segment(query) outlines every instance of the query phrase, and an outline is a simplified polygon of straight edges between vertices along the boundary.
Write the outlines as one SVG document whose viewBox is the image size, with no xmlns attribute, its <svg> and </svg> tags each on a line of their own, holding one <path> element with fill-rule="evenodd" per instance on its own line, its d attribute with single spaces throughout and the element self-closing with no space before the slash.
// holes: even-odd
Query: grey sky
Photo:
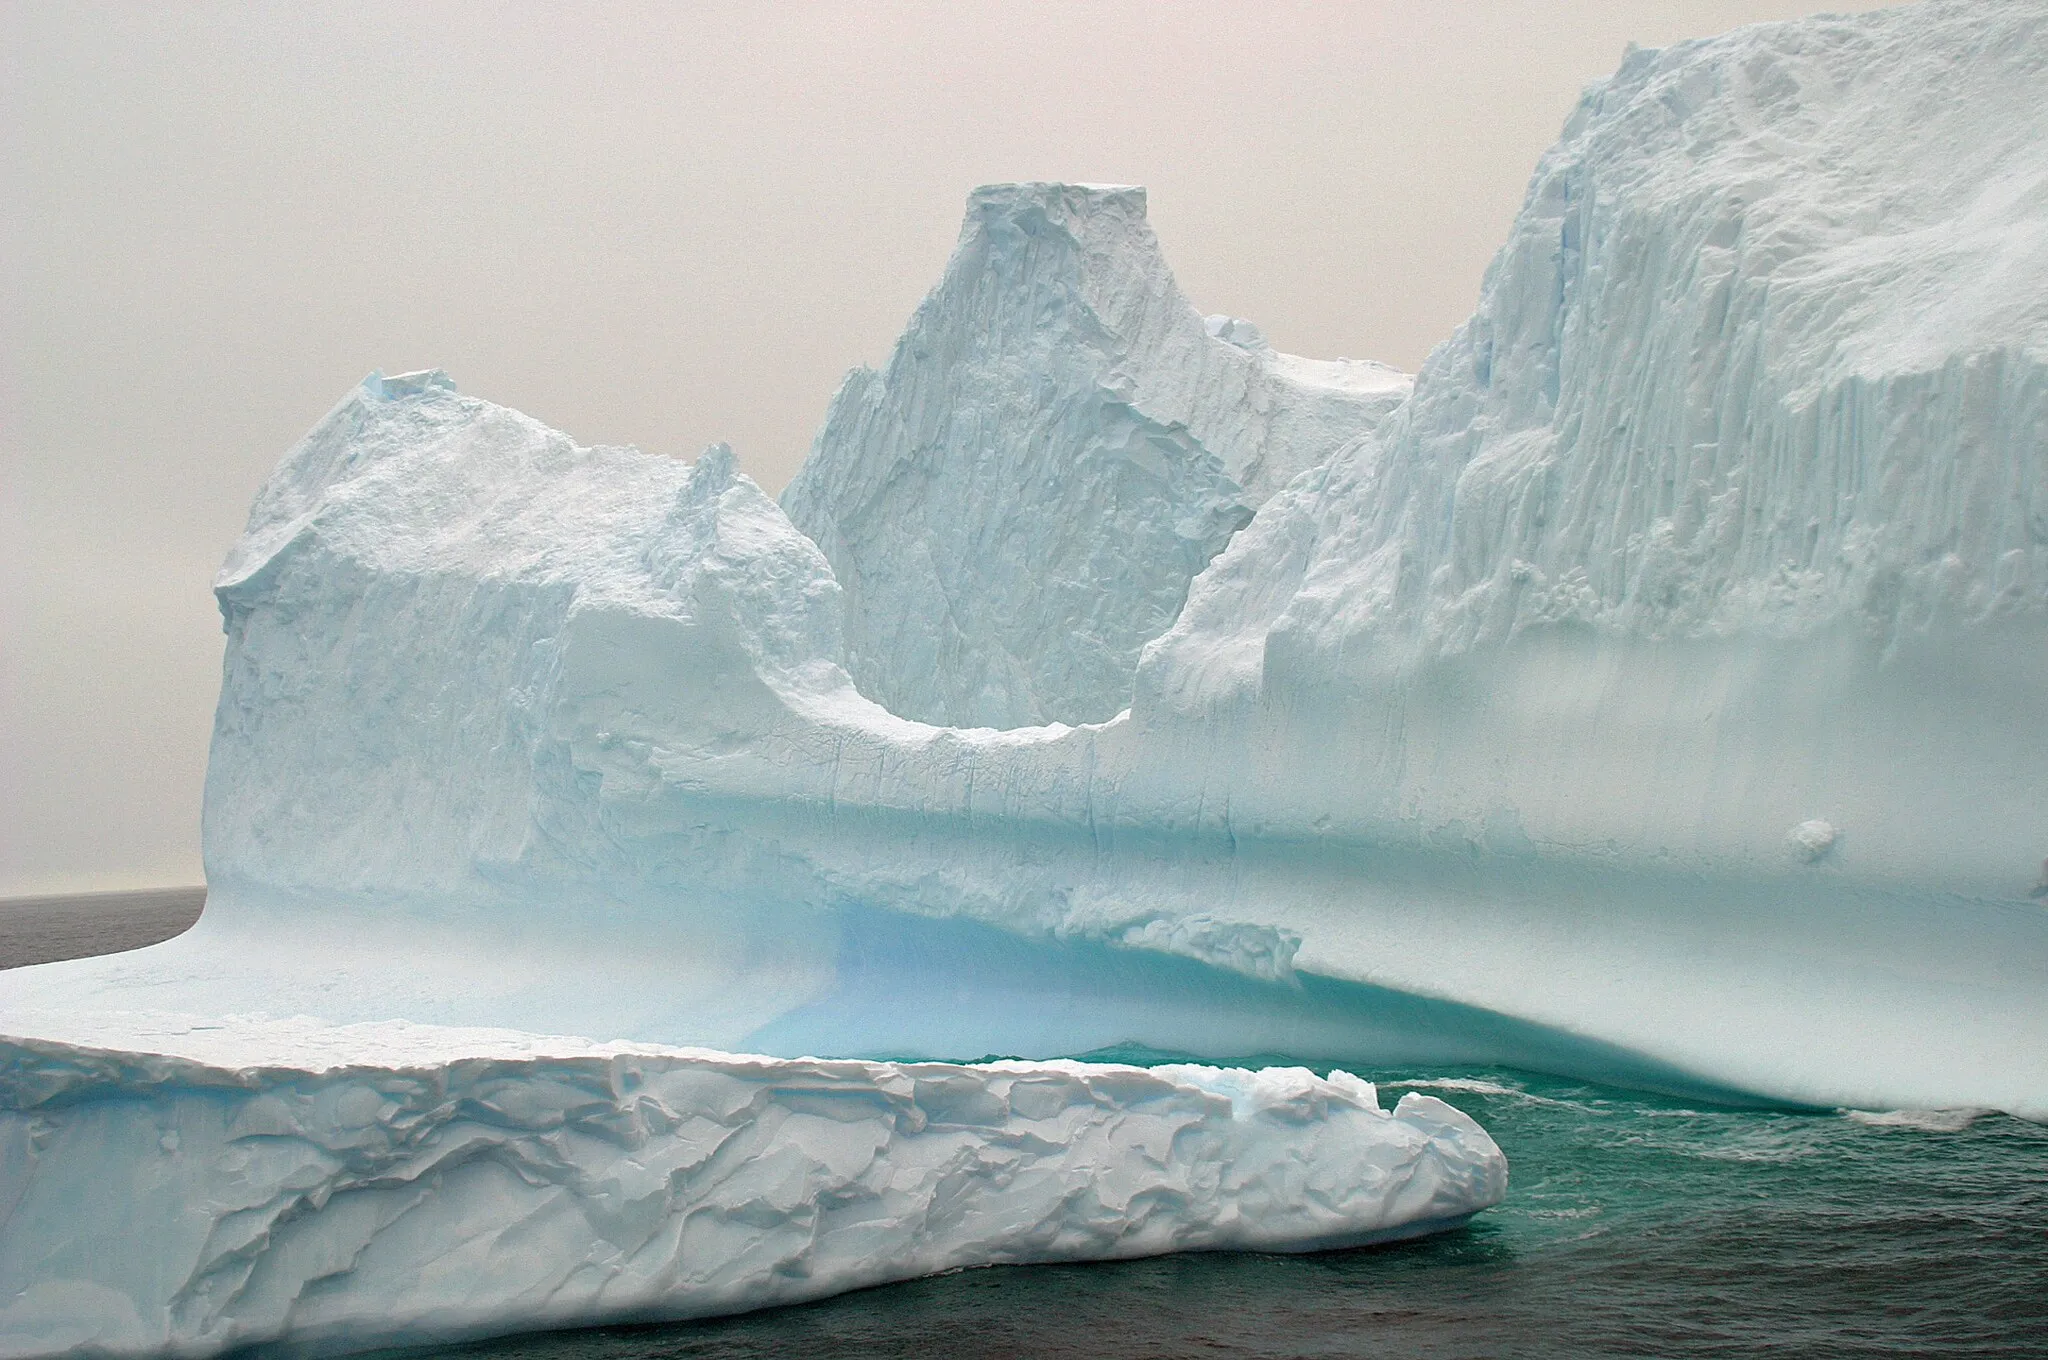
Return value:
<svg viewBox="0 0 2048 1360">
<path fill-rule="evenodd" d="M 1258 3 L 524 5 L 409 1 L 382 6 L 0 4 L 0 884 L 0 895 L 198 881 L 198 804 L 221 649 L 208 583 L 261 479 L 282 451 L 368 370 L 445 366 L 464 390 L 529 412 L 580 439 L 688 454 L 722 438 L 771 492 L 790 476 L 846 367 L 879 360 L 946 258 L 970 186 L 1026 177 L 1145 183 L 1167 257 L 1199 306 L 1253 318 L 1282 349 L 1414 365 L 1467 314 L 1532 168 L 1586 82 L 1613 69 L 1629 40 L 1656 44 L 1816 8 L 1799 0 L 1603 0 L 1599 3 Z"/>
</svg>

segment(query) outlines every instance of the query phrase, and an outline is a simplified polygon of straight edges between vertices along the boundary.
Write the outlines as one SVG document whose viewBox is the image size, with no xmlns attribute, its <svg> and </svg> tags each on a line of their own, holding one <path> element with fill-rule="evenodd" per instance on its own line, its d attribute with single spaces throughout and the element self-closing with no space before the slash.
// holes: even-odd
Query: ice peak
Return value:
<svg viewBox="0 0 2048 1360">
<path fill-rule="evenodd" d="M 984 324 L 991 312 L 1021 327 L 1014 342 L 1028 345 L 1034 334 L 1046 331 L 1050 307 L 1084 330 L 1093 328 L 1072 306 L 1110 318 L 1135 297 L 1174 291 L 1170 272 L 1147 218 L 1146 191 L 1140 187 L 1038 182 L 986 184 L 969 193 L 956 248 L 935 298 L 941 305 L 924 309 L 912 329 Z"/>
<path fill-rule="evenodd" d="M 1144 220 L 1147 210 L 1147 192 L 1143 186 L 1036 181 L 991 183 L 975 188 L 968 196 L 967 225 L 971 230 L 978 222 L 994 219 L 1017 219 L 1034 213 L 1068 226 L 1106 215 L 1124 220 Z"/>
<path fill-rule="evenodd" d="M 850 663 L 858 683 L 897 714 L 931 722 L 1002 727 L 1108 720 L 1128 702 L 1138 649 L 1172 623 L 1192 579 L 1269 494 L 1378 422 L 1405 394 L 1405 383 L 1335 374 L 1272 351 L 1251 323 L 1223 317 L 1210 327 L 1177 286 L 1146 216 L 1146 191 L 1130 186 L 1035 182 L 985 185 L 971 192 L 957 249 L 882 372 L 857 370 L 840 390 L 807 463 L 783 497 L 792 520 L 823 549 L 848 597 Z"/>
<path fill-rule="evenodd" d="M 363 380 L 362 387 L 373 398 L 383 400 L 395 400 L 403 397 L 420 396 L 436 391 L 455 392 L 456 385 L 443 369 L 433 368 L 387 376 L 380 370 L 375 370 Z"/>
<path fill-rule="evenodd" d="M 690 482 L 692 492 L 699 495 L 717 494 L 733 484 L 737 471 L 736 456 L 730 444 L 720 441 L 707 446 L 693 466 Z"/>
</svg>

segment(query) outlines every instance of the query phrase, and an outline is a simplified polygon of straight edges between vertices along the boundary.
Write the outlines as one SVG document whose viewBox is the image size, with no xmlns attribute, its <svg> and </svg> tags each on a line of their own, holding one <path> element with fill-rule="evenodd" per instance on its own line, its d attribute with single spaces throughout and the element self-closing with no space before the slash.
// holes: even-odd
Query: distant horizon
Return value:
<svg viewBox="0 0 2048 1360">
<path fill-rule="evenodd" d="M 0 529 L 6 591 L 0 727 L 0 900 L 203 885 L 198 815 L 222 646 L 209 584 L 260 483 L 280 455 L 366 372 L 443 367 L 464 391 L 531 414 L 586 444 L 624 443 L 686 458 L 721 440 L 772 494 L 795 472 L 844 372 L 880 360 L 945 263 L 972 187 L 1018 178 L 1144 184 L 1165 256 L 1200 309 L 1252 319 L 1280 350 L 1378 359 L 1412 371 L 1467 316 L 1533 167 L 1588 83 L 1612 72 L 1625 50 L 1843 6 L 1763 0 L 1619 0 L 1562 11 L 1471 3 L 1340 8 L 1051 4 L 1028 12 L 931 6 L 607 7 L 599 21 L 458 2 L 318 11 L 217 4 L 164 9 L 0 3 L 0 151 L 13 192 L 5 205 L 4 476 Z"/>
<path fill-rule="evenodd" d="M 12 894 L 0 897 L 0 908 L 21 904 L 76 900 L 151 897 L 167 894 L 208 891 L 208 885 L 203 882 L 67 892 Z"/>
</svg>

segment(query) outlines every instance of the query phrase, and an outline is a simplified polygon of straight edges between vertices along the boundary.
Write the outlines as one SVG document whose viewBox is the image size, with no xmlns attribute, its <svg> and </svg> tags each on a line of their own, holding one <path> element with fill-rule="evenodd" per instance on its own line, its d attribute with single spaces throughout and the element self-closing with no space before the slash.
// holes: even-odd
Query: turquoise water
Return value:
<svg viewBox="0 0 2048 1360">
<path fill-rule="evenodd" d="M 1421 1087 L 1456 1104 L 1488 1126 L 1511 1160 L 1510 1198 L 1463 1230 L 1416 1243 L 1312 1256 L 1196 1255 L 1111 1264 L 978 1270 L 856 1293 L 806 1306 L 696 1323 L 539 1334 L 465 1346 L 383 1354 L 470 1360 L 824 1360 L 828 1357 L 1131 1357 L 1368 1357 L 1847 1356 L 2048 1357 L 2048 1129 L 1997 1115 L 1858 1115 L 1713 1107 L 1521 1073 L 1463 1071 L 1381 1083 L 1384 1100 Z"/>
</svg>

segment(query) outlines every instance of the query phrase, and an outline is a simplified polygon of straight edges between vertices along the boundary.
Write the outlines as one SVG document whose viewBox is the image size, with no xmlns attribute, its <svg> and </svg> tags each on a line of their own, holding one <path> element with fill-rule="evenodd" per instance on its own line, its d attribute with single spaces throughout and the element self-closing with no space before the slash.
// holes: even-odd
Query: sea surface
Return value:
<svg viewBox="0 0 2048 1360">
<path fill-rule="evenodd" d="M 384 1360 L 836 1360 L 840 1357 L 983 1358 L 1373 1357 L 2048 1357 L 2048 1128 L 1997 1115 L 1962 1112 L 1873 1114 L 1718 1108 L 1506 1070 L 1380 1076 L 1383 1102 L 1419 1088 L 1457 1104 L 1489 1129 L 1511 1159 L 1509 1199 L 1457 1232 L 1395 1246 L 1309 1255 L 1199 1254 L 1109 1264 L 978 1269 L 845 1295 L 823 1302 L 710 1321 L 536 1334 L 471 1345 L 378 1352 Z"/>
<path fill-rule="evenodd" d="M 180 934 L 197 921 L 205 899 L 204 887 L 178 887 L 118 892 L 0 899 L 0 969 L 127 951 L 153 944 Z"/>
</svg>

